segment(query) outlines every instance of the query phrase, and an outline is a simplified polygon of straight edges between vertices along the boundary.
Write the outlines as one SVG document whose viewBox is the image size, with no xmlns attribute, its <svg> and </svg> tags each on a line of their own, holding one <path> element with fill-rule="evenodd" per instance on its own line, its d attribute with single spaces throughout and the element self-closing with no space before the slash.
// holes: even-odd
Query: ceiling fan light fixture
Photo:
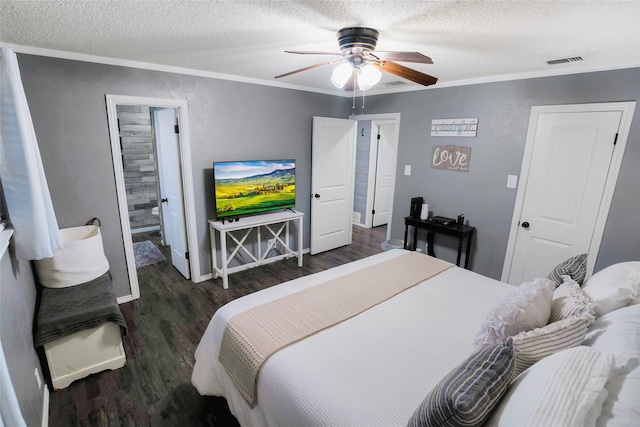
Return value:
<svg viewBox="0 0 640 427">
<path fill-rule="evenodd" d="M 357 78 L 357 83 L 360 90 L 365 91 L 369 89 L 375 85 L 381 80 L 382 74 L 380 70 L 373 65 L 368 63 L 358 69 Z"/>
<path fill-rule="evenodd" d="M 353 72 L 353 68 L 351 64 L 347 62 L 345 62 L 335 67 L 332 74 L 331 81 L 334 86 L 338 88 L 343 88 L 351 76 Z"/>
</svg>

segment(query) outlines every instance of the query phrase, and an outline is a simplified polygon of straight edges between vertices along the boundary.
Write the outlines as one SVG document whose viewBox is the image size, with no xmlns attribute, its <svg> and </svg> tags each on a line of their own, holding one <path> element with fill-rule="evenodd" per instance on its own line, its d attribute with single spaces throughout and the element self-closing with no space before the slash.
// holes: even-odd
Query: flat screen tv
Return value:
<svg viewBox="0 0 640 427">
<path fill-rule="evenodd" d="M 257 214 L 270 211 L 287 209 L 295 207 L 295 160 L 291 159 L 273 160 L 237 161 L 213 162 L 213 169 L 216 217 L 220 219 L 225 218 Z"/>
</svg>

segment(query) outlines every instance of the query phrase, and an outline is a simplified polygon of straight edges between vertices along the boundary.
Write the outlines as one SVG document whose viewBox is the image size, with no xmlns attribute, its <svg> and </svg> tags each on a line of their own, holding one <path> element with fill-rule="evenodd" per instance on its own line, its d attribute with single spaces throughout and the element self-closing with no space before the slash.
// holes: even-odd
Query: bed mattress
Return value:
<svg viewBox="0 0 640 427">
<path fill-rule="evenodd" d="M 487 313 L 501 297 L 513 290 L 512 286 L 457 267 L 453 267 L 346 321 L 317 333 L 277 352 L 268 359 L 260 371 L 257 384 L 258 404 L 251 409 L 240 395 L 217 358 L 226 322 L 235 315 L 247 309 L 405 253 L 403 249 L 397 249 L 260 291 L 229 303 L 215 313 L 195 353 L 196 361 L 191 381 L 201 394 L 225 397 L 232 412 L 243 426 L 354 425 L 382 426 L 405 425 L 417 406 L 442 377 L 470 354 L 472 342 Z"/>
</svg>

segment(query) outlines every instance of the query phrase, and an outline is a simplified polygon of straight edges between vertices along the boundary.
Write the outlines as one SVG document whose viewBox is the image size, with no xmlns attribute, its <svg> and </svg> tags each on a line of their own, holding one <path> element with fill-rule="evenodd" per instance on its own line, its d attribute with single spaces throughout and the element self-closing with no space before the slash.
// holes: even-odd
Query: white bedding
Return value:
<svg viewBox="0 0 640 427">
<path fill-rule="evenodd" d="M 269 288 L 230 302 L 215 313 L 196 351 L 196 362 L 191 380 L 201 395 L 225 396 L 232 412 L 243 426 L 270 426 L 351 425 L 384 426 L 405 425 L 419 403 L 446 373 L 469 356 L 474 338 L 487 313 L 501 297 L 513 290 L 511 286 L 458 267 L 454 267 L 350 319 L 279 351 L 268 359 L 259 374 L 257 390 L 258 404 L 251 409 L 237 391 L 218 360 L 218 353 L 226 321 L 241 311 L 404 253 L 398 249 Z"/>
</svg>

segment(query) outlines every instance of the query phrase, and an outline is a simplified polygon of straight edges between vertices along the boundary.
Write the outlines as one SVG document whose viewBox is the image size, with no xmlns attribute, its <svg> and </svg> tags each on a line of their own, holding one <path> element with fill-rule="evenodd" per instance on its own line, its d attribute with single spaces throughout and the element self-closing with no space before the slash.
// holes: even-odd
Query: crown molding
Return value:
<svg viewBox="0 0 640 427">
<path fill-rule="evenodd" d="M 10 48 L 18 53 L 72 60 L 118 66 L 173 73 L 252 84 L 324 94 L 349 98 L 353 97 L 353 93 L 340 90 L 328 90 L 274 81 L 180 67 L 106 57 L 51 49 L 0 42 L 0 47 Z M 366 92 L 366 96 L 375 96 L 395 93 L 419 91 L 461 86 L 548 77 L 588 73 L 640 67 L 640 61 L 623 61 L 623 62 L 604 65 L 579 64 L 575 63 L 549 66 L 548 70 L 498 75 L 468 79 L 455 80 L 441 83 L 426 87 L 413 85 L 405 87 L 387 88 L 383 90 L 374 88 Z M 362 96 L 363 92 L 357 91 L 356 96 Z"/>
</svg>

